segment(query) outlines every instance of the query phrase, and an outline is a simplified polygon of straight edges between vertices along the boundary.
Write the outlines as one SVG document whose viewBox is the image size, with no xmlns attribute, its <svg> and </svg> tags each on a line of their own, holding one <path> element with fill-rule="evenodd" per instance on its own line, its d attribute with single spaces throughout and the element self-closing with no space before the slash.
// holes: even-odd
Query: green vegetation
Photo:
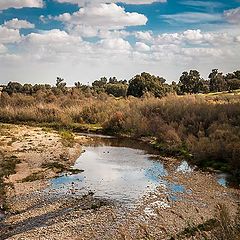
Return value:
<svg viewBox="0 0 240 240">
<path fill-rule="evenodd" d="M 67 147 L 72 147 L 74 143 L 74 134 L 70 131 L 66 130 L 62 130 L 61 129 L 60 134 L 62 140 L 62 144 Z"/>
<path fill-rule="evenodd" d="M 79 82 L 75 83 L 75 87 L 67 87 L 63 79 L 58 78 L 56 86 L 52 87 L 48 85 L 23 85 L 16 83 L 9 83 L 4 89 L 0 97 L 0 121 L 12 123 L 27 123 L 44 127 L 47 132 L 49 127 L 59 130 L 64 146 L 72 146 L 74 142 L 74 136 L 71 132 L 91 131 L 117 135 L 122 135 L 136 138 L 149 137 L 153 139 L 152 145 L 165 155 L 181 157 L 189 160 L 203 168 L 213 168 L 231 173 L 234 179 L 240 180 L 240 97 L 239 90 L 235 90 L 238 86 L 240 79 L 239 71 L 225 75 L 214 69 L 209 76 L 209 80 L 204 80 L 196 70 L 192 70 L 188 73 L 184 72 L 180 78 L 179 83 L 166 84 L 164 79 L 147 73 L 143 73 L 132 78 L 129 82 L 122 80 L 102 78 L 93 82 L 92 86 L 83 85 Z M 125 91 L 121 93 L 113 93 L 119 86 L 120 90 L 124 85 Z M 226 90 L 220 93 L 209 93 L 209 91 Z M 181 95 L 186 93 L 190 95 Z"/>
<path fill-rule="evenodd" d="M 33 173 L 25 178 L 23 180 L 22 178 L 22 182 L 31 182 L 43 179 L 44 177 L 44 176 L 43 172 L 36 172 L 38 173 Z"/>
<path fill-rule="evenodd" d="M 210 219 L 205 222 L 196 226 L 193 225 L 185 228 L 183 231 L 178 234 L 176 239 L 181 239 L 188 238 L 194 236 L 200 232 L 207 232 L 211 231 L 218 226 L 219 222 L 215 219 Z M 172 237 L 171 239 L 174 240 L 175 238 Z"/>
<path fill-rule="evenodd" d="M 178 239 L 183 239 L 190 238 L 196 236 L 200 239 L 211 240 L 239 240 L 240 238 L 240 211 L 237 212 L 234 217 L 230 217 L 228 209 L 225 205 L 219 204 L 216 207 L 216 215 L 214 219 L 210 219 L 203 223 L 197 225 L 191 224 L 187 227 L 181 232 L 176 235 L 176 237 L 171 237 L 171 239 L 170 240 Z"/>
<path fill-rule="evenodd" d="M 42 168 L 45 168 L 50 169 L 57 173 L 60 173 L 64 171 L 68 170 L 65 165 L 62 164 L 56 161 L 57 162 L 49 162 L 42 165 Z"/>
<path fill-rule="evenodd" d="M 7 207 L 4 202 L 5 196 L 5 188 L 7 184 L 6 184 L 4 180 L 10 175 L 16 173 L 15 171 L 16 165 L 20 163 L 20 160 L 15 156 L 8 157 L 6 156 L 1 152 L 0 153 L 0 207 L 1 205 L 6 209 Z M 1 202 L 2 200 L 2 204 Z"/>
</svg>

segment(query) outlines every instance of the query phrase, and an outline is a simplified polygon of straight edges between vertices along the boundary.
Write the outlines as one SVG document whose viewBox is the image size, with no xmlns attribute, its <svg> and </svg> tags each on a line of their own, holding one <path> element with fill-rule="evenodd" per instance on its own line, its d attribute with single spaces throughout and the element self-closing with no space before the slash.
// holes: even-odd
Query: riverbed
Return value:
<svg viewBox="0 0 240 240">
<path fill-rule="evenodd" d="M 16 155 L 22 161 L 16 168 L 16 174 L 10 176 L 8 181 L 14 187 L 7 190 L 7 200 L 9 211 L 1 222 L 0 229 L 2 233 L 0 239 L 114 239 L 144 239 L 148 234 L 153 239 L 169 239 L 185 229 L 189 224 L 194 225 L 201 224 L 215 217 L 217 204 L 221 203 L 226 205 L 231 216 L 236 213 L 239 197 L 239 190 L 228 187 L 225 175 L 218 175 L 201 171 L 190 165 L 185 161 L 172 158 L 163 158 L 145 142 L 130 140 L 131 139 L 91 135 L 76 135 L 75 138 L 82 140 L 72 147 L 63 147 L 56 133 L 46 133 L 39 128 L 25 127 L 17 127 L 16 135 L 11 129 L 11 138 L 6 135 L 3 146 L 5 151 Z M 59 162 L 69 167 L 74 171 L 65 171 L 61 173 L 57 173 L 56 169 L 45 169 L 44 165 Z M 35 179 L 28 182 L 22 180 L 34 172 L 42 174 L 43 178 Z M 26 137 L 9 145 L 7 141 L 13 141 L 18 136 L 22 136 L 23 131 Z"/>
</svg>

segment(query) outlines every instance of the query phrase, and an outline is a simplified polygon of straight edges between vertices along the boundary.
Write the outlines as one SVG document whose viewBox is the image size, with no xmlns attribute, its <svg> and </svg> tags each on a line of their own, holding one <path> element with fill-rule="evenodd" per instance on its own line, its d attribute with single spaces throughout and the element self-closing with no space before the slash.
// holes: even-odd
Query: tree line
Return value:
<svg viewBox="0 0 240 240">
<path fill-rule="evenodd" d="M 56 95 L 76 91 L 95 93 L 99 94 L 104 93 L 118 97 L 132 96 L 137 97 L 141 97 L 146 94 L 150 94 L 156 97 L 160 98 L 170 93 L 175 93 L 179 95 L 190 94 L 204 93 L 228 91 L 230 92 L 234 90 L 240 89 L 240 70 L 235 71 L 232 73 L 228 73 L 225 75 L 217 69 L 213 69 L 207 79 L 202 78 L 198 70 L 193 70 L 183 72 L 179 79 L 179 83 L 173 82 L 170 84 L 166 83 L 166 79 L 144 72 L 135 76 L 128 81 L 126 80 L 119 80 L 115 77 L 111 77 L 108 79 L 105 77 L 101 77 L 100 79 L 93 81 L 92 85 L 86 85 L 76 81 L 74 87 L 67 87 L 63 78 L 57 77 L 55 87 L 48 84 L 21 84 L 17 82 L 10 82 L 5 86 L 3 86 L 2 92 L 6 92 L 10 95 L 14 93 L 21 93 L 29 95 L 33 95 L 39 91 L 50 91 Z"/>
</svg>

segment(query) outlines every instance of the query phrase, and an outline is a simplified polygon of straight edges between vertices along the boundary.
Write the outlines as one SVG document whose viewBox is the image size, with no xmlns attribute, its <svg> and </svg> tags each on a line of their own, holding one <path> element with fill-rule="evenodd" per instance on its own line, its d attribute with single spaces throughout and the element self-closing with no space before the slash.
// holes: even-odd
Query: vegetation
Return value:
<svg viewBox="0 0 240 240">
<path fill-rule="evenodd" d="M 59 173 L 63 172 L 67 170 L 67 167 L 64 165 L 56 161 L 55 162 L 51 162 L 43 164 L 42 167 L 43 168 L 50 169 L 57 173 Z"/>
<path fill-rule="evenodd" d="M 40 180 L 44 178 L 44 176 L 43 172 L 36 172 L 38 173 L 33 173 L 25 178 L 21 180 L 23 181 L 21 182 L 33 182 L 37 180 Z"/>
<path fill-rule="evenodd" d="M 217 204 L 216 209 L 215 218 L 207 220 L 207 221 L 203 223 L 196 226 L 197 225 L 189 225 L 191 226 L 185 228 L 182 232 L 178 233 L 176 237 L 171 237 L 171 239 L 169 240 L 180 239 L 189 239 L 192 237 L 198 237 L 195 239 L 217 240 L 239 240 L 240 238 L 240 211 L 237 212 L 234 217 L 229 216 L 229 211 L 227 207 L 226 206 L 222 204 Z"/>
<path fill-rule="evenodd" d="M 20 163 L 20 160 L 15 156 L 8 157 L 6 156 L 1 152 L 0 153 L 0 210 L 2 207 L 5 211 L 7 207 L 5 204 L 4 197 L 5 199 L 5 190 L 6 184 L 4 180 L 10 175 L 14 174 L 16 165 Z"/>
<path fill-rule="evenodd" d="M 61 130 L 60 133 L 60 137 L 61 135 L 63 145 L 68 147 L 72 147 L 74 143 L 74 136 L 72 132 L 65 130 Z"/>
<path fill-rule="evenodd" d="M 92 86 L 83 85 L 79 82 L 75 83 L 75 87 L 67 87 L 63 79 L 57 78 L 56 86 L 44 85 L 29 85 L 10 82 L 4 89 L 0 97 L 0 121 L 15 123 L 32 123 L 47 127 L 53 127 L 57 129 L 67 129 L 60 132 L 63 142 L 68 146 L 73 145 L 74 137 L 69 130 L 78 131 L 87 130 L 90 125 L 95 132 L 102 128 L 107 133 L 125 135 L 138 138 L 143 136 L 152 138 L 151 142 L 162 154 L 181 157 L 188 159 L 203 168 L 210 167 L 231 173 L 236 180 L 240 181 L 240 96 L 237 90 L 240 79 L 240 70 L 224 75 L 215 69 L 209 74 L 209 80 L 204 80 L 196 70 L 182 73 L 179 83 L 167 84 L 162 77 L 157 77 L 148 73 L 143 73 L 132 78 L 128 84 L 126 80 L 118 80 L 114 78 L 102 78 L 93 82 Z M 212 91 L 226 90 L 225 92 L 219 93 L 210 92 Z"/>
</svg>

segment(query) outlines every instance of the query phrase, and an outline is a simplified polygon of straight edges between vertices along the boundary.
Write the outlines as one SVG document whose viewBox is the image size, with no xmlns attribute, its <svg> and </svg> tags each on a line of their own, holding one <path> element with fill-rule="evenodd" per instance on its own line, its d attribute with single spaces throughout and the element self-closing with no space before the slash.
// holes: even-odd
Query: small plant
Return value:
<svg viewBox="0 0 240 240">
<path fill-rule="evenodd" d="M 32 182 L 43 179 L 44 177 L 43 173 L 41 172 L 37 172 L 39 173 L 34 173 L 23 179 L 22 180 L 23 184 L 25 182 Z"/>
<path fill-rule="evenodd" d="M 67 170 L 67 168 L 62 164 L 58 162 L 48 162 L 50 163 L 46 163 L 42 164 L 42 168 L 45 168 L 50 169 L 56 172 L 56 173 L 60 173 Z"/>
<path fill-rule="evenodd" d="M 5 193 L 6 195 L 5 189 L 7 184 L 4 182 L 4 178 L 8 177 L 8 176 L 13 174 L 17 172 L 15 172 L 16 165 L 20 163 L 21 162 L 16 156 L 6 157 L 1 151 L 0 153 L 0 204 L 2 200 L 3 201 L 3 205 L 7 208 L 5 201 L 4 203 L 5 197 Z"/>
<path fill-rule="evenodd" d="M 219 204 L 218 204 L 216 208 L 216 216 L 218 220 L 218 227 L 214 229 L 212 239 L 217 240 L 239 240 L 240 238 L 240 222 L 239 224 L 240 216 L 240 209 L 238 206 L 238 211 L 235 217 L 235 219 L 232 219 L 226 206 L 227 205 Z"/>
<path fill-rule="evenodd" d="M 61 129 L 60 134 L 62 140 L 62 144 L 67 147 L 72 147 L 74 143 L 74 134 L 71 132 L 67 130 L 62 130 Z"/>
</svg>

